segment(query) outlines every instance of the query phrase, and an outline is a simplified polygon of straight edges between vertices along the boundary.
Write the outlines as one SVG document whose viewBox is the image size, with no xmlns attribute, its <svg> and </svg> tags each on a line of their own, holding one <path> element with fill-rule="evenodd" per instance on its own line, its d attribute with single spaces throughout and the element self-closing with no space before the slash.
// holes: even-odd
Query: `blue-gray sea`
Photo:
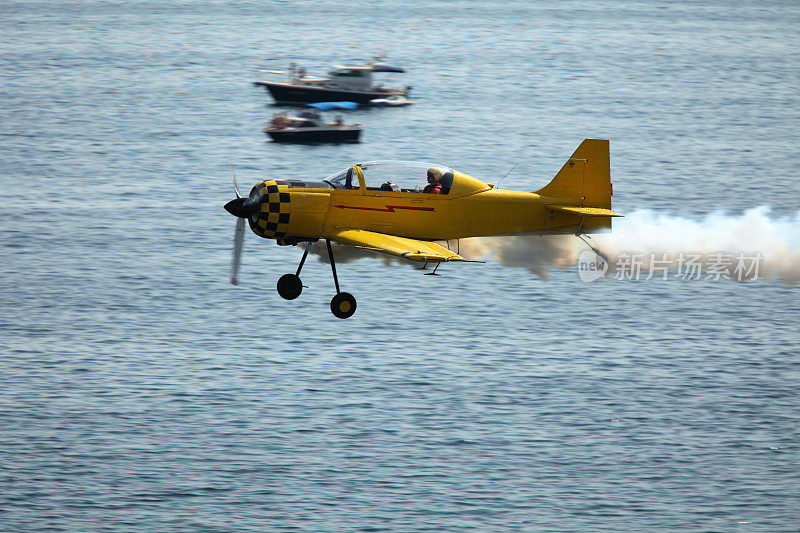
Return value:
<svg viewBox="0 0 800 533">
<path fill-rule="evenodd" d="M 275 280 L 296 268 L 302 251 L 247 235 L 239 288 L 228 283 L 235 220 L 221 206 L 234 197 L 230 167 L 244 189 L 264 177 L 323 177 L 360 160 L 393 159 L 440 162 L 493 183 L 517 165 L 502 187 L 531 191 L 545 186 L 584 137 L 610 138 L 615 209 L 623 214 L 645 209 L 696 221 L 720 209 L 735 217 L 752 208 L 769 205 L 771 218 L 792 217 L 800 204 L 800 5 L 793 1 L 425 1 L 67 1 L 5 0 L 0 9 L 0 532 L 650 531 L 800 532 L 800 287 L 780 280 L 579 280 L 577 266 L 550 269 L 547 279 L 497 261 L 444 266 L 438 278 L 395 263 L 367 259 L 339 264 L 341 288 L 358 297 L 358 312 L 348 321 L 333 318 L 328 305 L 334 290 L 328 265 L 311 258 L 303 269 L 304 294 L 290 303 L 276 295 Z M 261 129 L 277 108 L 253 81 L 295 62 L 320 75 L 332 64 L 381 54 L 408 73 L 385 75 L 386 85 L 413 85 L 414 106 L 356 111 L 344 117 L 366 126 L 362 143 L 342 145 L 282 145 L 269 142 Z"/>
</svg>

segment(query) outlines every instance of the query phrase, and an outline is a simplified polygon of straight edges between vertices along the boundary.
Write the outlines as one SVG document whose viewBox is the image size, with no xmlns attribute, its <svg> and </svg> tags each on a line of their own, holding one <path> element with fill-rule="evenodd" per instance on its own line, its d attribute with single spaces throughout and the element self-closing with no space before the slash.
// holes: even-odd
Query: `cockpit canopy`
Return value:
<svg viewBox="0 0 800 533">
<path fill-rule="evenodd" d="M 428 193 L 449 194 L 460 182 L 473 192 L 489 188 L 486 184 L 443 165 L 420 162 L 398 161 L 370 161 L 361 163 L 332 175 L 324 180 L 335 188 L 356 189 L 360 187 L 359 173 L 362 175 L 366 190 L 376 190 L 413 193 Z"/>
</svg>

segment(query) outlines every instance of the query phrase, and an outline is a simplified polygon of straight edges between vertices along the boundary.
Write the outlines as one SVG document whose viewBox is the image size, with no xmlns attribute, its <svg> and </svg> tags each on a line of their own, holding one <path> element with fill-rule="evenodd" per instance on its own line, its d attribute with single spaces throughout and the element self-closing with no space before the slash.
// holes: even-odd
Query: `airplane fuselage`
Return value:
<svg viewBox="0 0 800 533">
<path fill-rule="evenodd" d="M 288 243 L 330 237 L 340 230 L 354 228 L 422 240 L 448 240 L 480 236 L 530 234 L 573 234 L 581 227 L 582 217 L 549 209 L 547 205 L 559 205 L 567 200 L 543 196 L 535 193 L 493 189 L 489 186 L 464 195 L 372 190 L 366 188 L 340 189 L 317 187 L 303 187 L 305 183 L 294 180 L 288 183 L 280 180 L 267 180 L 253 188 L 279 187 L 284 200 L 281 206 L 284 221 L 276 227 L 266 225 L 270 216 L 277 222 L 276 215 L 270 215 L 269 202 L 262 202 L 262 211 L 257 221 L 251 220 L 251 227 L 256 234 Z M 599 231 L 610 226 L 610 221 L 591 219 L 583 222 L 583 230 Z"/>
</svg>

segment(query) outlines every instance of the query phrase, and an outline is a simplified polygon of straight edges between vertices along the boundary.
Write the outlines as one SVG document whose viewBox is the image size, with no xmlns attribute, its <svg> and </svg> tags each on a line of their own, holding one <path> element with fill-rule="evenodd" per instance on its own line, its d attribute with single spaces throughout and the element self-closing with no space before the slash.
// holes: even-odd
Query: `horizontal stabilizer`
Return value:
<svg viewBox="0 0 800 533">
<path fill-rule="evenodd" d="M 415 261 L 428 262 L 464 261 L 464 258 L 442 246 L 435 243 L 363 230 L 352 229 L 336 232 L 330 236 L 331 240 L 359 248 L 396 256 Z"/>
<path fill-rule="evenodd" d="M 598 216 L 620 217 L 624 216 L 608 209 L 592 207 L 569 206 L 557 205 L 546 205 L 547 209 L 565 212 L 582 216 Z"/>
</svg>

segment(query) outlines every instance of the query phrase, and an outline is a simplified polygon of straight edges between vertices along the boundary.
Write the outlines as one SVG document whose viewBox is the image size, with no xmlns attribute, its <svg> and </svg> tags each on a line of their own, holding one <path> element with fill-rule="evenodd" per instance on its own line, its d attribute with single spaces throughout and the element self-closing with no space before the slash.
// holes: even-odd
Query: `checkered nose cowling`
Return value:
<svg viewBox="0 0 800 533">
<path fill-rule="evenodd" d="M 289 188 L 282 180 L 266 180 L 259 183 L 251 190 L 250 197 L 259 199 L 260 209 L 248 219 L 252 231 L 263 238 L 283 238 L 288 235 L 291 207 Z"/>
</svg>

